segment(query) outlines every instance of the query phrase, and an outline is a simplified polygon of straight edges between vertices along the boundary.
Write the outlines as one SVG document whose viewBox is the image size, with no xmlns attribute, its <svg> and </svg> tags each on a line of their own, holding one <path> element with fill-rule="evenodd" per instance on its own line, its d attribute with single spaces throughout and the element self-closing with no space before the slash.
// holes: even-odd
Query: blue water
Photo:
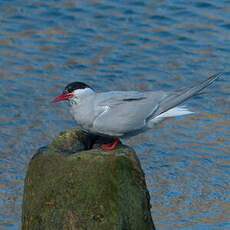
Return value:
<svg viewBox="0 0 230 230">
<path fill-rule="evenodd" d="M 158 230 L 173 229 L 200 230 L 230 229 L 230 80 L 229 76 L 230 36 L 230 1 L 204 0 L 187 1 L 175 0 L 154 1 L 146 0 L 139 1 L 103 0 L 99 1 L 37 0 L 5 0 L 0 2 L 0 19 L 1 23 L 0 42 L 0 106 L 1 110 L 0 117 L 0 229 L 19 229 L 23 188 L 23 183 L 28 163 L 38 147 L 48 144 L 61 131 L 76 126 L 71 117 L 65 103 L 53 104 L 49 102 L 61 92 L 64 86 L 71 81 L 84 81 L 99 91 L 110 90 L 172 90 L 189 85 L 219 71 L 225 71 L 224 76 L 202 94 L 188 101 L 188 105 L 195 114 L 168 120 L 160 124 L 152 131 L 131 139 L 126 143 L 134 147 L 145 171 L 148 188 L 151 195 L 152 217 Z"/>
</svg>

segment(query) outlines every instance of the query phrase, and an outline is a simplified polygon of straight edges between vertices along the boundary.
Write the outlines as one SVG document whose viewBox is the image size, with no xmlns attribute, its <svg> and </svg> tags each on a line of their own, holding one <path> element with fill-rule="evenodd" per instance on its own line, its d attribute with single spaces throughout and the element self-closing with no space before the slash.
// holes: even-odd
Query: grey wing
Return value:
<svg viewBox="0 0 230 230">
<path fill-rule="evenodd" d="M 161 91 L 153 92 L 148 92 L 142 93 L 133 91 L 129 92 L 121 92 L 117 91 L 115 92 L 111 92 L 98 94 L 95 105 L 95 110 L 97 110 L 98 115 L 95 120 L 93 124 L 94 128 L 100 133 L 109 135 L 114 136 L 121 136 L 127 133 L 144 128 L 146 124 L 146 120 L 158 109 L 159 103 L 166 95 L 166 93 Z"/>
<path fill-rule="evenodd" d="M 160 102 L 159 109 L 154 114 L 153 118 L 158 116 L 161 114 L 182 103 L 191 97 L 195 95 L 205 88 L 211 84 L 222 75 L 222 73 L 218 73 L 206 78 L 206 79 L 191 86 L 181 90 L 175 91 L 169 94 Z"/>
</svg>

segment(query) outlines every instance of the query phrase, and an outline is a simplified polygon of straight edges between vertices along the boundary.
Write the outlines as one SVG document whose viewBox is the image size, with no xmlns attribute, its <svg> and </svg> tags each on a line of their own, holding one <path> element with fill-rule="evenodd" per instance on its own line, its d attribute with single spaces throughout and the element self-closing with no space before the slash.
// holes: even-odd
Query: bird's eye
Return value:
<svg viewBox="0 0 230 230">
<path fill-rule="evenodd" d="M 63 94 L 68 94 L 69 93 L 67 89 L 66 88 L 63 92 Z"/>
</svg>

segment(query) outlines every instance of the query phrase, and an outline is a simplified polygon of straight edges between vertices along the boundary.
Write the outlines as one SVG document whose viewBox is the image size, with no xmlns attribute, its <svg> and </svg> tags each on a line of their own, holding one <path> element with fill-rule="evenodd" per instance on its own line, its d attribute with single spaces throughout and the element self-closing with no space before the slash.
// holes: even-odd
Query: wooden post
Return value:
<svg viewBox="0 0 230 230">
<path fill-rule="evenodd" d="M 35 155 L 30 162 L 25 180 L 24 191 L 22 217 L 22 230 L 35 230 L 39 229 L 44 230 L 68 230 L 66 229 L 77 230 L 155 230 L 151 216 L 150 207 L 150 198 L 147 190 L 143 172 L 134 150 L 124 145 L 119 145 L 117 149 L 113 151 L 103 151 L 98 148 L 93 148 L 89 150 L 85 150 L 93 143 L 90 137 L 80 130 L 72 129 L 60 134 L 48 148 L 41 148 Z"/>
</svg>

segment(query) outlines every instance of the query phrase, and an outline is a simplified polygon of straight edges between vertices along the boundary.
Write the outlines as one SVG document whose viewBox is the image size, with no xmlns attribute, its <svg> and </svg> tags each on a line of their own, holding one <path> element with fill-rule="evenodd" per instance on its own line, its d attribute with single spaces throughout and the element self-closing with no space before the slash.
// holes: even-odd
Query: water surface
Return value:
<svg viewBox="0 0 230 230">
<path fill-rule="evenodd" d="M 94 0 L 80 1 L 6 0 L 0 2 L 1 31 L 0 36 L 0 80 L 1 85 L 0 102 L 0 229 L 19 229 L 23 188 L 23 182 L 28 164 L 36 149 L 49 143 L 60 131 L 76 126 L 71 117 L 65 103 L 53 104 L 49 102 L 61 92 L 64 86 L 71 81 L 84 81 L 99 91 L 114 90 L 174 90 L 198 81 L 216 72 L 225 71 L 224 77 L 207 89 L 205 93 L 190 100 L 187 104 L 195 114 L 168 120 L 160 124 L 152 131 L 131 139 L 127 143 L 135 148 L 142 163 L 151 197 L 152 215 L 157 229 L 230 229 L 230 156 L 229 152 L 230 142 L 230 82 L 229 78 L 230 32 L 230 1 L 205 0 L 197 1 L 148 1 Z"/>
</svg>

